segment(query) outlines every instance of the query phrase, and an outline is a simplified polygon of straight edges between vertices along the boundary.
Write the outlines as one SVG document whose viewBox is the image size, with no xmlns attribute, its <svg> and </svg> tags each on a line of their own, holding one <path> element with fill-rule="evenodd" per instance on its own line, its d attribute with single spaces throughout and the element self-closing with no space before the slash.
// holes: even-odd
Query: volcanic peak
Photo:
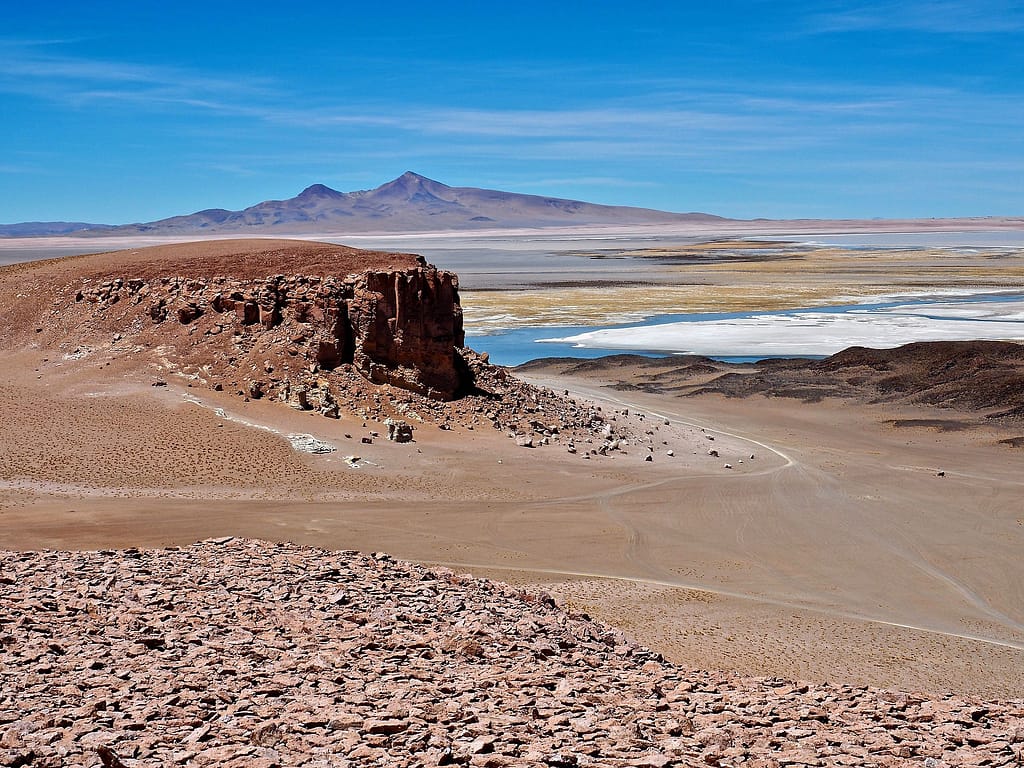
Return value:
<svg viewBox="0 0 1024 768">
<path fill-rule="evenodd" d="M 295 199 L 300 201 L 304 200 L 319 199 L 336 199 L 345 197 L 344 193 L 340 192 L 320 183 L 315 183 L 304 189 Z"/>
</svg>

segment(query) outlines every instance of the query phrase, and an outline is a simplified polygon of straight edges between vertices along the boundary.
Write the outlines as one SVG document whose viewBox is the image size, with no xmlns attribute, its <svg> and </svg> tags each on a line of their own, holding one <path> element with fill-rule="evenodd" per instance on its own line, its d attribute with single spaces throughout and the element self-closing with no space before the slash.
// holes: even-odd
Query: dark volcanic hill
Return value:
<svg viewBox="0 0 1024 768">
<path fill-rule="evenodd" d="M 652 358 L 634 355 L 615 355 L 584 361 L 571 358 L 541 359 L 519 366 L 519 371 L 539 370 L 552 367 L 567 375 L 593 375 L 615 380 L 617 388 L 676 394 L 680 396 L 714 393 L 734 397 L 757 395 L 798 398 L 812 403 L 828 397 L 857 399 L 872 403 L 896 403 L 938 407 L 1013 423 L 1024 419 L 1024 344 L 996 341 L 952 341 L 948 342 L 915 342 L 892 349 L 851 347 L 822 360 L 790 359 L 768 359 L 753 363 L 727 363 L 700 356 L 675 356 Z"/>
<path fill-rule="evenodd" d="M 424 231 L 592 225 L 645 224 L 724 221 L 719 217 L 697 213 L 680 214 L 633 207 L 600 205 L 564 199 L 466 187 L 451 187 L 408 171 L 398 178 L 369 191 L 339 192 L 321 184 L 311 185 L 294 198 L 262 202 L 240 211 L 210 209 L 151 222 L 113 226 L 82 224 L 73 226 L 82 234 L 123 235 L 186 235 L 216 233 L 224 234 Z M 0 236 L 20 236 L 66 234 L 74 230 L 67 225 L 53 222 L 0 226 Z"/>
</svg>

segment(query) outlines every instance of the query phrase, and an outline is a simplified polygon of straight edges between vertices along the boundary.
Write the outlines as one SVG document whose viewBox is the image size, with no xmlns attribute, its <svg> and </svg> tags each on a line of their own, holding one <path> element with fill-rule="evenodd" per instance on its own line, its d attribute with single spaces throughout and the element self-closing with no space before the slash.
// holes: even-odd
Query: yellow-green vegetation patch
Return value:
<svg viewBox="0 0 1024 768">
<path fill-rule="evenodd" d="M 641 321 L 654 315 L 719 312 L 774 311 L 855 303 L 899 293 L 941 294 L 958 291 L 1013 290 L 1024 284 L 1024 249 L 954 250 L 918 249 L 851 249 L 729 241 L 679 248 L 672 253 L 725 252 L 771 246 L 771 250 L 786 249 L 798 258 L 704 260 L 669 266 L 669 272 L 676 280 L 664 283 L 665 265 L 640 260 L 629 284 L 589 284 L 568 272 L 563 282 L 517 290 L 463 291 L 461 296 L 467 329 L 474 333 L 486 333 L 523 326 L 599 326 Z M 618 252 L 619 256 L 636 255 L 632 252 Z"/>
</svg>

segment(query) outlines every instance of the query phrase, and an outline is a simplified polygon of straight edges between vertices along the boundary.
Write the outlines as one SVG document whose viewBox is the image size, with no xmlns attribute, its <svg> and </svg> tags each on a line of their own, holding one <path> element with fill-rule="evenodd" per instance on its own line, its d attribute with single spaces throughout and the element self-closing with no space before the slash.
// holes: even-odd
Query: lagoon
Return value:
<svg viewBox="0 0 1024 768">
<path fill-rule="evenodd" d="M 493 363 L 512 366 L 540 357 L 592 357 L 624 352 L 649 355 L 696 354 L 735 362 L 777 357 L 824 357 L 851 346 L 892 347 L 915 341 L 983 339 L 1024 341 L 1024 291 L 994 293 L 912 296 L 877 302 L 801 308 L 786 311 L 698 313 L 653 316 L 641 322 L 606 326 L 547 326 L 525 327 L 484 334 L 475 333 L 467 327 L 467 345 L 489 354 Z"/>
</svg>

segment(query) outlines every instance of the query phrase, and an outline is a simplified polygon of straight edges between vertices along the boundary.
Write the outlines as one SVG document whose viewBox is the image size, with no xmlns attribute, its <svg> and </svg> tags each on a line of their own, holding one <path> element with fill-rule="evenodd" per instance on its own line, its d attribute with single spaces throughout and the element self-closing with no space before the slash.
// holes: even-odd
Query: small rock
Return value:
<svg viewBox="0 0 1024 768">
<path fill-rule="evenodd" d="M 471 754 L 488 754 L 494 752 L 494 742 L 492 738 L 486 736 L 482 736 L 474 740 L 469 746 L 467 751 Z"/>
<path fill-rule="evenodd" d="M 389 735 L 399 733 L 405 731 L 409 726 L 408 722 L 404 720 L 392 719 L 369 719 L 364 722 L 362 728 L 363 732 L 370 734 L 378 734 Z"/>
<path fill-rule="evenodd" d="M 644 756 L 639 759 L 628 764 L 634 768 L 664 768 L 672 763 L 671 759 L 662 753 L 656 752 Z"/>
<path fill-rule="evenodd" d="M 110 748 L 106 746 L 97 746 L 95 750 L 102 763 L 105 768 L 127 768 L 121 760 L 117 754 Z"/>
</svg>

